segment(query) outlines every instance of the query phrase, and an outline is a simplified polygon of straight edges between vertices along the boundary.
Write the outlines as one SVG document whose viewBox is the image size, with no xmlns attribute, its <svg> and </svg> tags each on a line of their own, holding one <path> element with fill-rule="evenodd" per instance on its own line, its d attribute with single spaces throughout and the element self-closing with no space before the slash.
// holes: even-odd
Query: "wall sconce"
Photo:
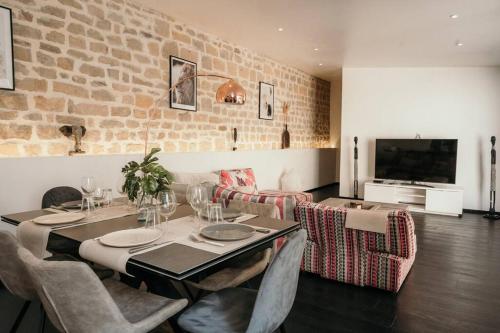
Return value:
<svg viewBox="0 0 500 333">
<path fill-rule="evenodd" d="M 86 128 L 84 126 L 74 125 L 66 125 L 61 127 L 60 126 L 59 131 L 65 136 L 69 138 L 72 136 L 75 144 L 74 146 L 74 150 L 71 150 L 67 153 L 71 156 L 75 154 L 83 154 L 86 152 L 81 149 L 81 141 L 86 132 Z"/>
</svg>

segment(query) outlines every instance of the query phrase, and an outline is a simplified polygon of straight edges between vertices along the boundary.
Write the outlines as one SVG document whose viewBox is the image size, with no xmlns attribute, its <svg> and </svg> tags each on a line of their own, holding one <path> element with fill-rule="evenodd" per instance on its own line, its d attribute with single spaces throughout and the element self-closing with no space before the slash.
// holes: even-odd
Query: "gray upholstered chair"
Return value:
<svg viewBox="0 0 500 333">
<path fill-rule="evenodd" d="M 188 304 L 186 299 L 173 300 L 131 288 L 113 279 L 108 279 L 101 282 L 95 274 L 86 264 L 79 262 L 51 262 L 41 260 L 35 257 L 27 249 L 21 248 L 17 251 L 21 259 L 25 264 L 30 276 L 33 280 L 36 291 L 50 319 L 56 328 L 62 332 L 80 333 L 93 332 L 115 332 L 119 333 L 146 332 L 150 331 L 181 310 Z"/>
<path fill-rule="evenodd" d="M 66 202 L 81 200 L 82 199 L 82 195 L 80 191 L 72 187 L 64 186 L 59 186 L 61 187 L 56 187 L 49 190 L 43 195 L 42 200 L 42 209 L 48 208 L 52 206 L 58 206 Z"/>
<path fill-rule="evenodd" d="M 24 264 L 20 259 L 17 252 L 19 248 L 17 240 L 10 232 L 0 231 L 0 279 L 9 292 L 25 300 L 25 302 L 14 323 L 11 329 L 11 332 L 15 332 L 19 326 L 32 301 L 38 299 L 37 294 L 31 279 L 26 269 Z"/>
<path fill-rule="evenodd" d="M 260 274 L 265 270 L 272 256 L 272 249 L 266 249 L 242 260 L 231 265 L 221 270 L 206 277 L 199 282 L 186 281 L 188 284 L 200 290 L 211 291 L 218 291 L 227 288 L 236 287 L 246 282 Z M 266 204 L 246 202 L 238 200 L 233 200 L 229 202 L 228 208 L 235 209 L 245 213 L 274 218 L 279 215 L 278 207 L 273 204 Z"/>
<path fill-rule="evenodd" d="M 66 186 L 58 186 L 60 187 L 55 187 L 47 191 L 43 196 L 41 205 L 42 209 L 49 208 L 53 206 L 59 206 L 66 202 L 82 200 L 82 193 L 75 188 Z M 56 254 L 48 260 L 62 260 L 79 261 L 78 248 L 71 242 L 65 239 L 59 238 L 51 240 L 48 251 L 54 254 Z M 91 267 L 101 280 L 114 276 L 114 272 L 111 270 L 103 267 L 93 266 Z"/>
<path fill-rule="evenodd" d="M 255 333 L 271 333 L 281 327 L 293 304 L 297 287 L 301 262 L 306 240 L 306 233 L 303 229 L 289 237 L 285 244 L 277 254 L 267 269 L 258 292 L 253 290 L 241 288 L 229 288 L 211 294 L 201 299 L 179 317 L 178 324 L 187 331 L 194 333 L 238 332 Z"/>
</svg>

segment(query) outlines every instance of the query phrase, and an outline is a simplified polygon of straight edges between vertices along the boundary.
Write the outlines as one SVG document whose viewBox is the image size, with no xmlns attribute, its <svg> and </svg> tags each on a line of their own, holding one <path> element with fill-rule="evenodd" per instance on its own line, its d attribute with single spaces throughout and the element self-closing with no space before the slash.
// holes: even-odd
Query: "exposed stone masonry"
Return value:
<svg viewBox="0 0 500 333">
<path fill-rule="evenodd" d="M 83 147 L 89 154 L 136 153 L 142 151 L 148 110 L 157 98 L 168 89 L 169 73 L 169 56 L 174 55 L 198 63 L 198 73 L 214 73 L 235 77 L 247 91 L 247 102 L 242 107 L 215 103 L 215 91 L 222 81 L 204 78 L 198 78 L 198 112 L 188 112 L 168 108 L 168 101 L 163 102 L 160 114 L 152 121 L 151 144 L 169 152 L 230 150 L 232 146 L 232 127 L 239 128 L 239 150 L 280 149 L 283 126 L 282 101 L 290 101 L 289 128 L 292 148 L 327 147 L 329 140 L 329 101 L 330 83 L 313 77 L 300 71 L 180 23 L 160 12 L 139 6 L 130 1 L 113 0 L 7 0 L 2 4 L 13 9 L 13 16 L 16 92 L 0 91 L 0 156 L 23 156 L 66 155 L 73 143 L 60 133 L 57 128 L 66 124 L 83 124 L 87 129 Z M 264 81 L 275 85 L 275 117 L 273 121 L 258 119 L 258 81 Z"/>
</svg>

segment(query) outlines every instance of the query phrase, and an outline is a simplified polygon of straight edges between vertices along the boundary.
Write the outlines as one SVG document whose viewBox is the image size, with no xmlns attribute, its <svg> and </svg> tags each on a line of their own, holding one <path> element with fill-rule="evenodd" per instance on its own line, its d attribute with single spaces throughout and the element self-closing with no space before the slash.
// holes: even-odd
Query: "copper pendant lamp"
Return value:
<svg viewBox="0 0 500 333">
<path fill-rule="evenodd" d="M 245 103 L 246 97 L 246 93 L 243 87 L 238 83 L 232 79 L 230 79 L 224 83 L 217 89 L 216 96 L 216 103 L 225 103 L 236 104 L 241 105 Z"/>
</svg>

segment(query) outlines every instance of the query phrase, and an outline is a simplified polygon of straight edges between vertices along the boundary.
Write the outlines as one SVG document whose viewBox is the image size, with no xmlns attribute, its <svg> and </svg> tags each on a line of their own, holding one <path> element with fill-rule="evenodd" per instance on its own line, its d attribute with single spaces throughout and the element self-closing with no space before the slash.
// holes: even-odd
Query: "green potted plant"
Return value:
<svg viewBox="0 0 500 333">
<path fill-rule="evenodd" d="M 146 155 L 141 163 L 134 161 L 128 162 L 122 169 L 125 179 L 122 189 L 127 194 L 128 199 L 136 203 L 138 208 L 152 203 L 153 199 L 157 197 L 158 193 L 162 191 L 168 190 L 173 180 L 173 175 L 158 163 L 158 157 L 154 156 L 156 154 L 162 149 L 158 148 L 152 148 L 149 154 Z"/>
</svg>

